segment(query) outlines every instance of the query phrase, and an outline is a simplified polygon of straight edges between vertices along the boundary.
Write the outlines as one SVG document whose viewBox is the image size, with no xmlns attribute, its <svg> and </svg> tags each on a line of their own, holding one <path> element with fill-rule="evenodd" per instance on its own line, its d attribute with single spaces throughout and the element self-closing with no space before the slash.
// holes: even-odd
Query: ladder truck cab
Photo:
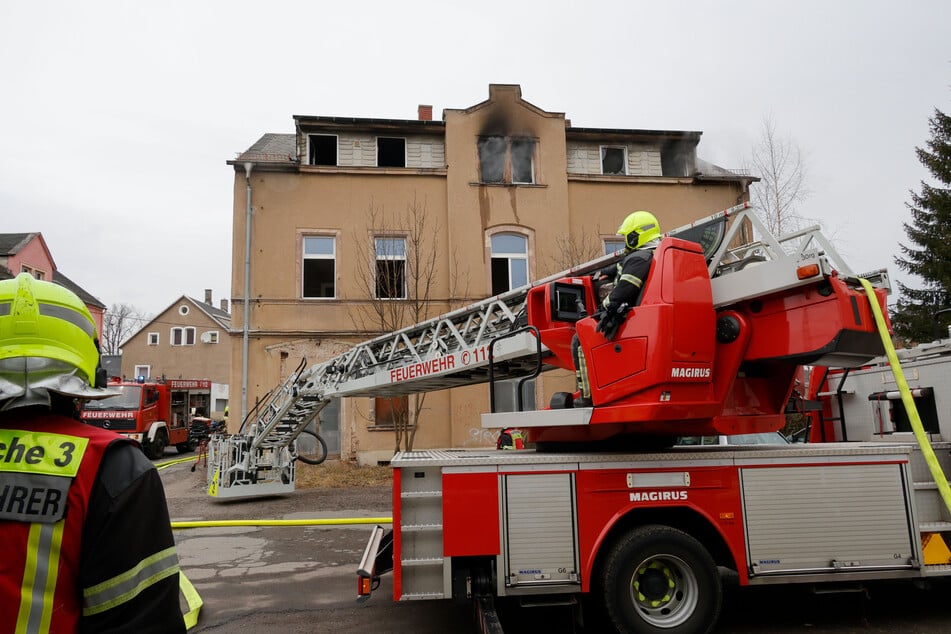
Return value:
<svg viewBox="0 0 951 634">
<path fill-rule="evenodd" d="M 493 599 L 578 602 L 604 614 L 612 627 L 623 632 L 703 632 L 714 628 L 723 598 L 718 566 L 733 569 L 742 585 L 920 577 L 939 573 L 925 565 L 911 484 L 908 447 L 832 444 L 817 446 L 673 446 L 677 436 L 752 433 L 779 430 L 800 365 L 861 366 L 884 351 L 874 311 L 884 306 L 886 289 L 863 286 L 816 227 L 773 237 L 745 204 L 667 234 L 656 249 L 640 298 L 611 341 L 596 330 L 598 288 L 591 274 L 622 258 L 623 251 L 425 322 L 358 344 L 341 356 L 298 371 L 277 388 L 241 434 L 213 437 L 209 455 L 209 493 L 222 498 L 293 490 L 294 439 L 331 399 L 346 396 L 398 395 L 489 382 L 492 411 L 495 380 L 527 380 L 550 368 L 574 369 L 570 346 L 577 334 L 591 381 L 592 407 L 574 407 L 574 394 L 554 394 L 546 410 L 483 413 L 483 429 L 519 429 L 529 441 L 527 450 L 420 450 L 393 455 L 393 529 L 375 526 L 357 570 L 359 598 L 368 598 L 383 574 L 392 572 L 394 600 L 472 599 L 489 625 Z M 818 534 L 822 539 L 802 540 L 803 533 Z"/>
<path fill-rule="evenodd" d="M 205 424 L 211 420 L 196 414 L 206 413 L 211 382 L 207 380 L 174 380 L 156 381 L 111 379 L 106 387 L 117 395 L 105 399 L 85 402 L 81 416 L 85 423 L 115 431 L 139 443 L 144 453 L 151 459 L 162 458 L 167 446 L 175 446 L 180 454 L 192 451 L 197 445 L 192 423 Z M 194 403 L 205 403 L 195 407 Z"/>
</svg>

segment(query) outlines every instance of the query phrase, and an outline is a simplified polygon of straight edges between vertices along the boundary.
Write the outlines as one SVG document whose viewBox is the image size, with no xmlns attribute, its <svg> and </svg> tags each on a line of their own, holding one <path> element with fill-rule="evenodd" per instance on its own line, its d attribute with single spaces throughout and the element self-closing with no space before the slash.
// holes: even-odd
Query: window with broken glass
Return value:
<svg viewBox="0 0 951 634">
<path fill-rule="evenodd" d="M 337 166 L 337 135 L 330 135 L 312 134 L 308 136 L 308 164 L 318 166 Z"/>
<path fill-rule="evenodd" d="M 602 174 L 607 175 L 627 175 L 627 149 L 622 146 L 601 146 L 601 164 Z"/>
<path fill-rule="evenodd" d="M 377 167 L 406 167 L 406 139 L 393 137 L 377 137 Z"/>
<path fill-rule="evenodd" d="M 486 136 L 479 138 L 478 143 L 481 183 L 492 183 L 534 184 L 534 165 L 535 139 L 520 137 Z"/>
<path fill-rule="evenodd" d="M 382 237 L 375 238 L 376 271 L 375 290 L 377 299 L 406 299 L 406 246 L 404 238 Z"/>
</svg>

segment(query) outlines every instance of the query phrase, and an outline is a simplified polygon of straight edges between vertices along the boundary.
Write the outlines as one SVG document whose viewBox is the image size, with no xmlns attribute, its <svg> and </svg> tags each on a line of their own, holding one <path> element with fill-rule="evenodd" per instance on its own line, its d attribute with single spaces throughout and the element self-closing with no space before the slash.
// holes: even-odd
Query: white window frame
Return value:
<svg viewBox="0 0 951 634">
<path fill-rule="evenodd" d="M 605 255 L 609 255 L 614 253 L 619 250 L 625 248 L 625 244 L 624 237 L 617 237 L 603 238 L 603 243 L 604 247 Z M 613 245 L 616 244 L 617 248 L 612 249 L 609 245 Z"/>
<path fill-rule="evenodd" d="M 300 286 L 301 299 L 323 301 L 337 299 L 337 273 L 336 250 L 337 237 L 333 235 L 314 233 L 312 234 L 302 234 L 300 237 L 301 259 L 300 265 L 301 277 L 301 288 Z M 312 259 L 328 259 L 333 261 L 333 272 L 332 276 L 333 286 L 333 294 L 330 296 L 311 296 L 305 295 L 305 261 Z M 332 253 L 328 254 L 306 254 L 306 239 L 330 239 L 332 247 Z"/>
<path fill-rule="evenodd" d="M 133 378 L 136 379 L 141 376 L 146 379 L 150 378 L 150 365 L 135 365 Z"/>
<path fill-rule="evenodd" d="M 201 338 L 202 343 L 214 344 L 218 344 L 220 340 L 219 331 L 215 330 L 213 331 L 206 331 L 202 333 Z"/>
<path fill-rule="evenodd" d="M 174 347 L 185 346 L 191 346 L 195 345 L 196 337 L 196 328 L 193 326 L 177 326 L 170 329 L 170 345 Z M 180 336 L 180 343 L 176 343 L 176 332 L 178 332 Z"/>
<path fill-rule="evenodd" d="M 623 175 L 629 175 L 628 154 L 628 150 L 627 146 L 621 145 L 601 145 L 599 150 L 600 170 L 601 174 L 610 176 Z M 623 154 L 622 161 L 623 170 L 620 174 L 614 173 L 605 173 L 604 168 L 605 150 L 609 149 L 621 149 Z"/>
<path fill-rule="evenodd" d="M 408 287 L 407 274 L 406 239 L 404 236 L 398 236 L 378 235 L 373 237 L 374 243 L 375 264 L 374 269 L 374 299 L 385 300 L 400 300 L 407 299 L 407 285 Z M 381 261 L 403 261 L 402 286 L 398 295 L 393 297 L 380 297 L 378 281 L 376 277 L 378 274 L 378 263 Z M 402 254 L 380 254 L 379 245 L 379 240 L 390 241 L 398 241 L 402 243 Z"/>
<path fill-rule="evenodd" d="M 531 273 L 529 263 L 529 236 L 516 231 L 507 230 L 503 230 L 490 234 L 489 238 L 490 250 L 490 260 L 500 259 L 504 259 L 508 260 L 508 277 L 507 284 L 509 291 L 522 286 L 531 282 Z M 494 240 L 501 237 L 516 237 L 524 241 L 524 252 L 504 251 L 496 251 Z M 525 273 L 525 280 L 524 284 L 514 284 L 512 262 L 514 260 L 524 261 Z M 491 278 L 492 268 L 490 265 L 490 285 L 494 292 L 494 287 L 493 280 Z"/>
<path fill-rule="evenodd" d="M 156 332 L 147 332 L 147 345 L 152 346 L 156 346 L 160 345 L 160 333 Z"/>
</svg>

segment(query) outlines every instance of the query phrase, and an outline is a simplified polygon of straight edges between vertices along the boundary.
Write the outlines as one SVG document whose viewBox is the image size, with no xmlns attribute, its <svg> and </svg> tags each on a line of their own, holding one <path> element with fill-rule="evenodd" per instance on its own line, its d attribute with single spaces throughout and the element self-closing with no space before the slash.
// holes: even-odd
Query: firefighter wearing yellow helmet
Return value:
<svg viewBox="0 0 951 634">
<path fill-rule="evenodd" d="M 618 228 L 617 234 L 624 237 L 627 254 L 617 263 L 616 268 L 601 271 L 599 275 L 609 275 L 614 272 L 614 282 L 612 290 L 602 301 L 601 310 L 594 318 L 599 318 L 597 329 L 608 340 L 614 339 L 625 318 L 627 309 L 636 305 L 642 288 L 649 272 L 654 251 L 662 236 L 659 223 L 654 215 L 647 211 L 639 210 L 628 215 Z M 582 351 L 575 337 L 572 345 L 575 359 L 577 388 L 581 395 L 574 402 L 574 407 L 587 407 L 592 405 L 590 398 L 590 388 Z"/>
<path fill-rule="evenodd" d="M 4 562 L 0 583 L 0 632 L 152 631 L 185 632 L 178 597 L 178 563 L 162 484 L 153 466 L 132 442 L 114 433 L 79 422 L 77 405 L 86 399 L 110 397 L 100 365 L 95 322 L 83 302 L 70 290 L 25 274 L 0 282 L 0 561 Z"/>
</svg>

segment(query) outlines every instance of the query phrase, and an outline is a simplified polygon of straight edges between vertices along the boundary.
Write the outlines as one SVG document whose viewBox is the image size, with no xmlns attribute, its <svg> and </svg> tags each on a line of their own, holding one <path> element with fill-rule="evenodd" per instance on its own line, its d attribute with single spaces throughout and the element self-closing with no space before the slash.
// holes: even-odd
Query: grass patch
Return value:
<svg viewBox="0 0 951 634">
<path fill-rule="evenodd" d="M 328 461 L 320 465 L 308 465 L 298 461 L 296 467 L 296 488 L 337 488 L 387 486 L 392 484 L 392 471 L 391 467 L 369 466 L 363 466 L 337 461 Z"/>
</svg>

